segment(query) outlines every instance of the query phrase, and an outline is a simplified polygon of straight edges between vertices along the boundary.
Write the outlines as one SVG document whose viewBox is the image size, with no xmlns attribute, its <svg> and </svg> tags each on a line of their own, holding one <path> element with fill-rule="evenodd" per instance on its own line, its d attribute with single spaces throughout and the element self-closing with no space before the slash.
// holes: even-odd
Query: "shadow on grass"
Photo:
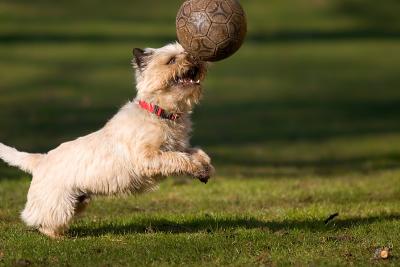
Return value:
<svg viewBox="0 0 400 267">
<path fill-rule="evenodd" d="M 206 104 L 196 112 L 194 119 L 196 126 L 193 143 L 212 145 L 245 145 L 251 143 L 282 141 L 309 141 L 316 142 L 330 138 L 347 137 L 353 137 L 371 134 L 391 134 L 400 132 L 400 125 L 398 121 L 400 114 L 400 101 L 396 99 L 389 99 L 385 101 L 361 103 L 356 100 L 346 102 L 334 101 L 319 103 L 315 101 L 283 101 L 279 102 L 257 101 L 243 101 L 239 103 L 230 103 Z M 59 101 L 37 104 L 18 109 L 13 106 L 3 107 L 4 117 L 2 127 L 7 130 L 0 133 L 3 142 L 15 136 L 51 135 L 50 141 L 54 138 L 70 138 L 70 136 L 81 136 L 96 130 L 104 125 L 106 121 L 118 111 L 118 106 L 85 107 L 73 103 Z M 238 110 L 233 117 L 226 114 L 226 110 Z"/>
<path fill-rule="evenodd" d="M 162 35 L 158 34 L 154 35 L 148 34 L 122 35 L 92 34 L 86 34 L 44 33 L 4 33 L 0 35 L 0 42 L 4 44 L 33 43 L 85 43 L 131 43 L 138 42 L 142 43 L 146 42 L 159 43 L 171 42 L 177 38 L 171 34 L 166 34 Z M 376 29 L 351 30 L 347 31 L 318 31 L 314 30 L 308 31 L 280 31 L 272 33 L 259 32 L 249 35 L 245 41 L 255 43 L 287 43 L 317 41 L 326 41 L 370 39 L 379 40 L 393 40 L 400 39 L 400 32 L 387 30 L 384 28 Z"/>
<path fill-rule="evenodd" d="M 127 224 L 106 224 L 92 227 L 88 226 L 79 226 L 71 229 L 69 233 L 72 236 L 84 237 L 89 236 L 100 236 L 109 234 L 120 235 L 139 233 L 194 233 L 201 232 L 208 233 L 219 232 L 228 230 L 243 229 L 258 229 L 266 231 L 278 232 L 283 230 L 288 231 L 295 229 L 322 232 L 331 229 L 337 229 L 350 228 L 365 225 L 369 225 L 378 222 L 390 221 L 395 220 L 400 220 L 400 214 L 385 214 L 380 216 L 362 217 L 357 217 L 345 219 L 337 219 L 326 225 L 323 220 L 297 220 L 275 221 L 264 221 L 253 218 L 197 218 L 182 222 L 176 222 L 164 219 L 149 219 Z"/>
<path fill-rule="evenodd" d="M 256 100 L 237 103 L 225 103 L 207 104 L 195 114 L 196 130 L 197 134 L 195 140 L 214 145 L 233 144 L 244 144 L 271 141 L 296 141 L 301 140 L 314 142 L 335 137 L 351 137 L 369 134 L 384 134 L 400 132 L 400 125 L 398 121 L 400 114 L 400 101 L 396 99 L 389 99 L 379 102 L 362 102 L 356 99 L 344 101 L 321 101 L 315 100 L 274 101 Z M 236 111 L 233 116 L 227 116 L 226 111 Z"/>
</svg>

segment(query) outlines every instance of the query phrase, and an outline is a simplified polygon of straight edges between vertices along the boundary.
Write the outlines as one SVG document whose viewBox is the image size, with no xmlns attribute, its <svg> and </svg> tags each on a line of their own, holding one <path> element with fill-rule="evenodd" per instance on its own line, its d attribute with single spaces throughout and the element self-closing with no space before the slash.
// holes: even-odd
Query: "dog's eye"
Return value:
<svg viewBox="0 0 400 267">
<path fill-rule="evenodd" d="M 176 62 L 176 57 L 172 57 L 167 64 L 170 65 L 177 63 Z"/>
</svg>

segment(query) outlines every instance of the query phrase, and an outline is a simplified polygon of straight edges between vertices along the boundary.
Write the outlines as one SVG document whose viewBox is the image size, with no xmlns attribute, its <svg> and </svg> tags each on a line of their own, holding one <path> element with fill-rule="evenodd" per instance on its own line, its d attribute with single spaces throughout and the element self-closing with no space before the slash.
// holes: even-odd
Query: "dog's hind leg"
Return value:
<svg viewBox="0 0 400 267">
<path fill-rule="evenodd" d="M 37 229 L 42 233 L 52 238 L 58 238 L 62 236 L 76 212 L 75 208 L 76 206 L 76 198 L 73 193 L 66 191 L 62 188 L 43 190 L 43 187 L 38 188 L 35 186 L 31 186 L 28 195 L 28 200 L 21 216 L 24 222 L 28 225 Z"/>
<path fill-rule="evenodd" d="M 64 232 L 67 230 L 68 226 L 67 224 L 63 224 L 65 225 L 60 225 L 56 227 L 48 227 L 40 226 L 38 229 L 41 233 L 51 238 L 56 239 L 60 238 L 64 236 Z M 84 193 L 77 196 L 74 202 L 74 213 L 70 217 L 82 214 L 88 205 L 90 201 L 90 196 Z"/>
</svg>

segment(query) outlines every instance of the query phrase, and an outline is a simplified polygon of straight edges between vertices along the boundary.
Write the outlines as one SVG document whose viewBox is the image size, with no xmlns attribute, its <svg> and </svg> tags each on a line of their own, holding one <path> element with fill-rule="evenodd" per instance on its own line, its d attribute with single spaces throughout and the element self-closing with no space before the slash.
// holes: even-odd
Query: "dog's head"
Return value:
<svg viewBox="0 0 400 267">
<path fill-rule="evenodd" d="M 172 112 L 180 112 L 184 113 L 192 110 L 193 106 L 198 103 L 202 95 L 202 89 L 201 84 L 206 75 L 207 69 L 207 63 L 199 61 L 188 54 L 179 43 L 170 44 L 158 49 L 147 48 L 143 50 L 136 48 L 133 51 L 134 56 L 133 63 L 136 73 L 136 78 L 138 94 L 137 97 L 142 100 L 146 100 Z"/>
</svg>

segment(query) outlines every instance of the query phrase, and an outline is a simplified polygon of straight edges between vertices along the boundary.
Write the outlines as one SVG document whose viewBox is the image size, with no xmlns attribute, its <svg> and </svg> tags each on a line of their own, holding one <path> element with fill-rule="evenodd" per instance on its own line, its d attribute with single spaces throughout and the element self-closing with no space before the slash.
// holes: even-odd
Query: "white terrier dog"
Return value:
<svg viewBox="0 0 400 267">
<path fill-rule="evenodd" d="M 21 216 L 26 224 L 53 238 L 62 236 L 75 214 L 82 212 L 92 195 L 113 195 L 127 193 L 138 193 L 153 190 L 163 177 L 175 175 L 189 175 L 197 178 L 206 183 L 214 170 L 206 153 L 199 149 L 189 147 L 189 136 L 191 129 L 190 114 L 195 104 L 199 103 L 202 93 L 201 82 L 205 78 L 207 67 L 206 63 L 198 61 L 186 53 L 179 43 L 174 43 L 158 49 L 134 49 L 134 57 L 133 64 L 136 70 L 137 96 L 133 102 L 129 102 L 99 131 L 63 144 L 46 154 L 32 154 L 21 152 L 0 143 L 0 157 L 10 165 L 18 167 L 33 175 L 27 198 L 27 202 Z"/>
</svg>

